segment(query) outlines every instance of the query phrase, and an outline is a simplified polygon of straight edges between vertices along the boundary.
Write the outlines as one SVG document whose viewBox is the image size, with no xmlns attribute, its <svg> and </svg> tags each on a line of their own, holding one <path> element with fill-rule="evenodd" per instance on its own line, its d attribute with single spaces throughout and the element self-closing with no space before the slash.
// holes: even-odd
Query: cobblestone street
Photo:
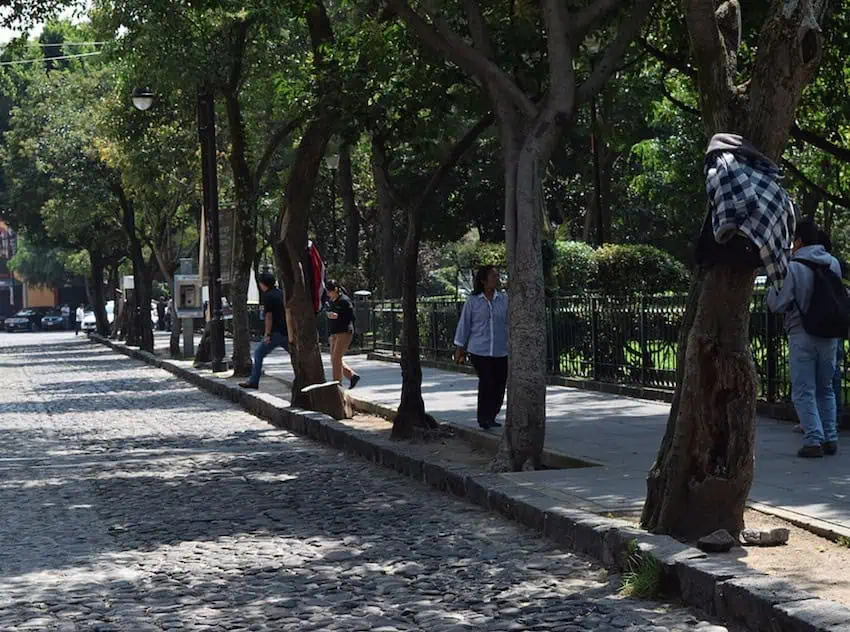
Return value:
<svg viewBox="0 0 850 632">
<path fill-rule="evenodd" d="M 124 631 L 185 630 L 337 630 L 341 631 L 582 630 L 720 630 L 688 611 L 617 597 L 619 582 L 586 559 L 559 550 L 529 530 L 391 472 L 272 427 L 230 403 L 198 390 L 165 373 L 66 334 L 0 334 L 0 366 L 3 388 L 0 421 L 0 630 Z"/>
</svg>

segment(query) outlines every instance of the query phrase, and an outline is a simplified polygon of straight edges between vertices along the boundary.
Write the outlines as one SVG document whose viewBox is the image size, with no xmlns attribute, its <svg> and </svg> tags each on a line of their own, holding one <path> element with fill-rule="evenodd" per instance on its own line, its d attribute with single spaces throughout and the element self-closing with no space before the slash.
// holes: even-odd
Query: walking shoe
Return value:
<svg viewBox="0 0 850 632">
<path fill-rule="evenodd" d="M 822 446 L 818 445 L 814 446 L 805 446 L 801 448 L 798 452 L 798 457 L 803 458 L 820 458 L 824 456 L 824 451 Z"/>
<path fill-rule="evenodd" d="M 246 389 L 258 389 L 258 384 L 254 384 L 249 382 L 244 382 L 239 384 L 240 387 Z"/>
<path fill-rule="evenodd" d="M 349 388 L 354 389 L 357 385 L 361 379 L 362 378 L 358 374 L 354 374 L 351 378 L 350 380 L 350 384 Z"/>
<path fill-rule="evenodd" d="M 832 456 L 837 454 L 838 446 L 837 441 L 831 441 L 829 442 L 825 442 L 822 447 L 824 455 Z"/>
</svg>

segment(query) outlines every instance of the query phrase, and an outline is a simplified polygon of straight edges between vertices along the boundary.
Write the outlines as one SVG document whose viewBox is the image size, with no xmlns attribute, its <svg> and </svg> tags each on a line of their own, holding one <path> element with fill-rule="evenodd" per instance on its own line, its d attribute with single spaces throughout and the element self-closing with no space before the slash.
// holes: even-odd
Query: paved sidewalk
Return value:
<svg viewBox="0 0 850 632">
<path fill-rule="evenodd" d="M 547 493 L 588 510 L 604 513 L 628 514 L 641 510 L 645 494 L 645 479 L 664 433 L 669 410 L 666 404 L 551 385 L 547 390 L 547 447 L 580 459 L 599 463 L 602 467 L 511 474 L 512 481 L 524 481 L 547 487 Z M 793 432 L 791 423 L 759 418 L 757 431 L 755 480 L 749 501 L 782 517 L 850 537 L 850 444 L 836 457 L 804 461 L 795 456 L 800 444 L 800 435 Z M 465 374 L 426 368 L 423 372 L 423 393 L 427 410 L 439 419 L 477 429 L 475 418 L 477 378 Z M 363 378 L 355 393 L 358 398 L 393 409 L 399 404 L 401 387 L 400 367 L 393 363 L 367 360 L 364 356 L 347 357 L 348 362 Z M 266 359 L 266 374 L 292 380 L 292 372 L 288 354 L 277 350 Z M 325 355 L 325 367 L 329 374 L 330 359 Z"/>
</svg>

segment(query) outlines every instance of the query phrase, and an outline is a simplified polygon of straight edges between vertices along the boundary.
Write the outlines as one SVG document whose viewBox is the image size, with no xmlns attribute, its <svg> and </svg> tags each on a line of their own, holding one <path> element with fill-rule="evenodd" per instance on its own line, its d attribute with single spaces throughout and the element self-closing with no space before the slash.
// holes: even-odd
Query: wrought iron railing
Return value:
<svg viewBox="0 0 850 632">
<path fill-rule="evenodd" d="M 548 299 L 546 313 L 547 343 L 547 370 L 550 375 L 668 390 L 675 388 L 679 334 L 687 303 L 685 294 L 628 298 L 597 296 L 566 297 Z M 790 398 L 790 382 L 788 368 L 788 345 L 781 316 L 767 312 L 761 293 L 755 293 L 751 307 L 750 332 L 751 349 L 758 376 L 758 397 L 770 403 L 788 402 Z M 357 335 L 355 347 L 363 351 L 376 351 L 401 355 L 402 308 L 399 301 L 359 301 L 357 305 Z M 418 305 L 421 356 L 427 359 L 449 361 L 454 351 L 453 338 L 463 303 L 453 300 L 422 300 Z M 842 402 L 848 403 L 848 391 L 846 381 L 842 388 Z M 319 315 L 320 335 L 324 336 L 326 324 Z"/>
</svg>

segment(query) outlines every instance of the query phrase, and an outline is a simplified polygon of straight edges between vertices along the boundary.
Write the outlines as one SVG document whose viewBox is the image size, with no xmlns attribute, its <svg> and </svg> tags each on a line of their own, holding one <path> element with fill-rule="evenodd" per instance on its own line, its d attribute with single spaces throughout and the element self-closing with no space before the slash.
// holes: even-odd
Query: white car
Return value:
<svg viewBox="0 0 850 632">
<path fill-rule="evenodd" d="M 97 326 L 95 316 L 93 311 L 86 311 L 82 324 L 82 331 L 89 332 L 95 331 Z M 108 322 L 111 326 L 114 321 L 114 301 L 108 301 L 105 306 Z M 151 319 L 155 328 L 158 322 L 157 309 L 156 303 L 152 301 L 151 304 Z"/>
</svg>

